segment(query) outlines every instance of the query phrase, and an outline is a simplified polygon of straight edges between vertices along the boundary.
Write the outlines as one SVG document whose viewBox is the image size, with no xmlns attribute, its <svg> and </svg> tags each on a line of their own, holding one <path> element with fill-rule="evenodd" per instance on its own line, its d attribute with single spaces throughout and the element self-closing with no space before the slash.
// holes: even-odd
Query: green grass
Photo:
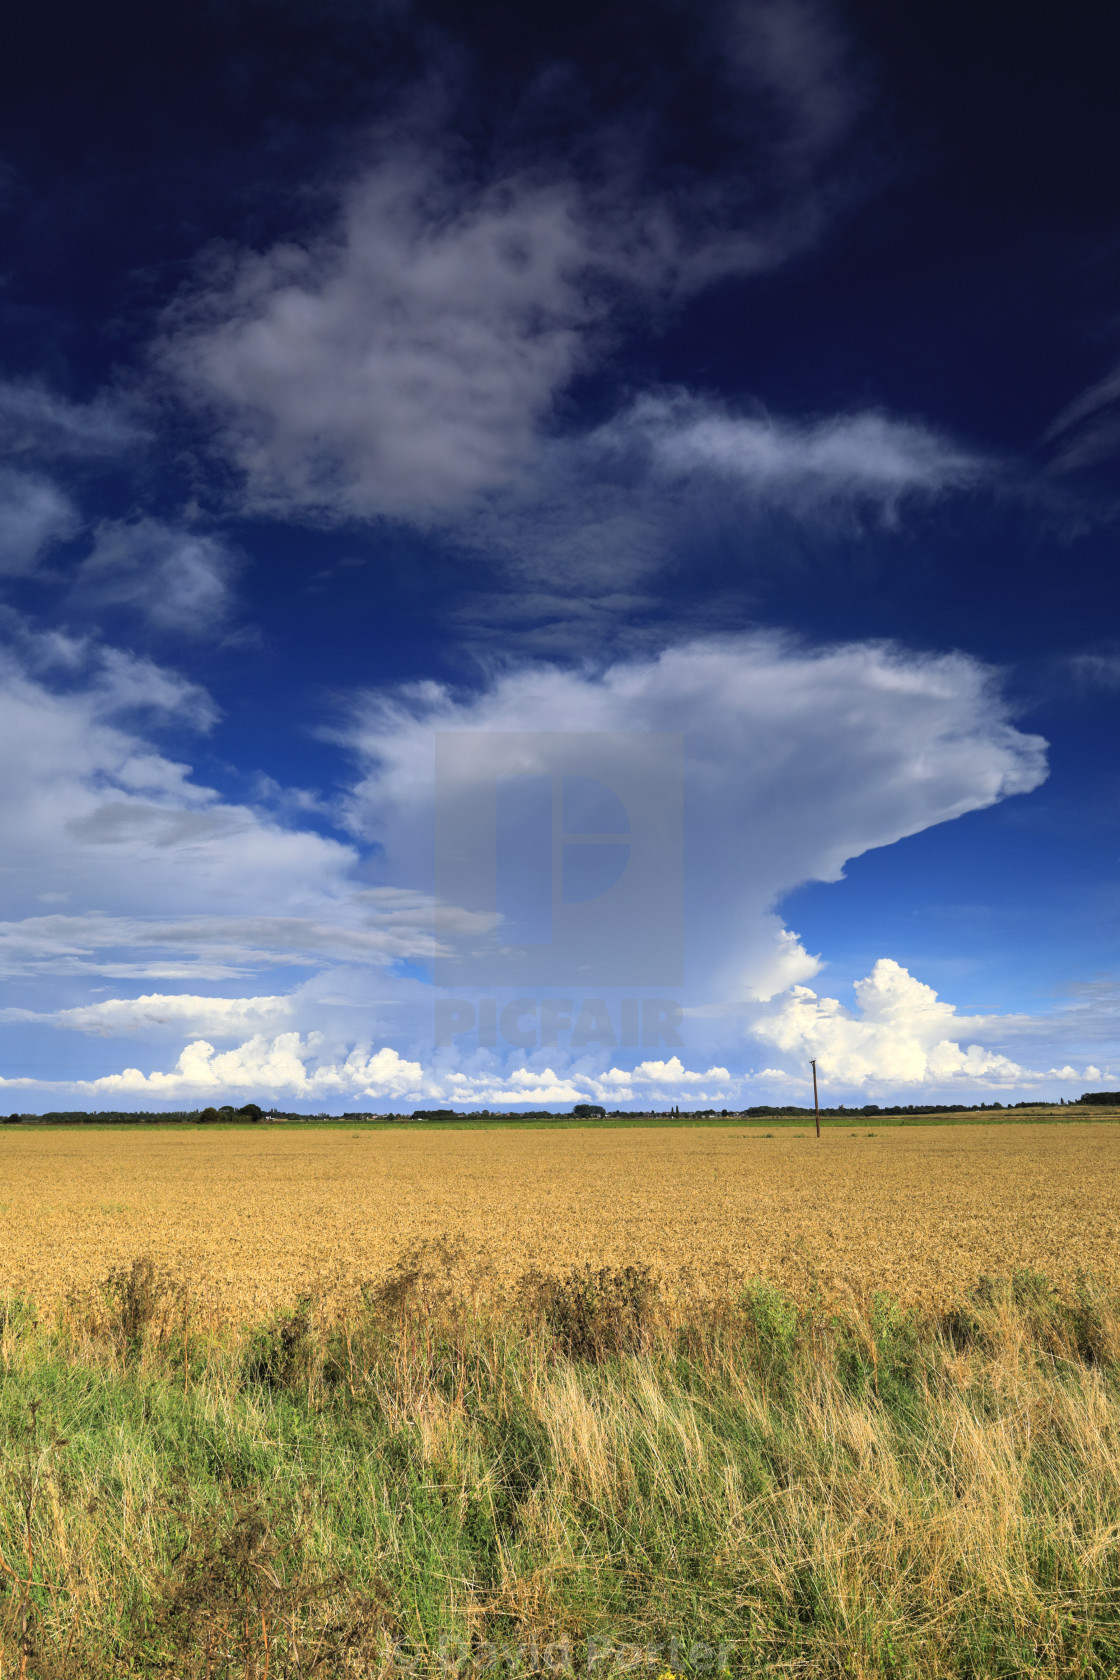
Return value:
<svg viewBox="0 0 1120 1680">
<path fill-rule="evenodd" d="M 18 1301 L 0 1310 L 0 1651 L 3 1676 L 262 1676 L 575 1671 L 693 1674 L 901 1677 L 1114 1676 L 1120 1669 L 1120 1305 L 1084 1284 L 1064 1300 L 1035 1275 L 984 1281 L 947 1316 L 924 1320 L 880 1295 L 846 1320 L 757 1282 L 738 1297 L 670 1312 L 640 1268 L 529 1280 L 499 1313 L 470 1313 L 450 1296 L 437 1268 L 409 1265 L 343 1322 L 327 1323 L 308 1302 L 269 1324 L 216 1332 L 191 1319 L 183 1295 L 144 1261 L 46 1324 Z"/>
</svg>

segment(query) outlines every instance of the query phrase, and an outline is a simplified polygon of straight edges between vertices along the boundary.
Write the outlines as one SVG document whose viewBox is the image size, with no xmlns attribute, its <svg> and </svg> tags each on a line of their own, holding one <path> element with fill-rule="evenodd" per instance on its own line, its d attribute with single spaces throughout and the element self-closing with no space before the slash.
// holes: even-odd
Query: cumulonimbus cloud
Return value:
<svg viewBox="0 0 1120 1680">
<path fill-rule="evenodd" d="M 542 666 L 501 675 L 483 692 L 460 698 L 431 684 L 395 697 L 373 696 L 356 713 L 349 744 L 370 760 L 370 772 L 355 791 L 350 822 L 385 848 L 386 868 L 394 878 L 431 852 L 431 743 L 435 730 L 464 731 L 463 775 L 469 782 L 470 732 L 554 730 L 559 719 L 572 731 L 685 732 L 687 989 L 696 1003 L 768 995 L 811 977 L 818 965 L 783 925 L 775 907 L 797 884 L 840 879 L 846 859 L 1037 786 L 1045 776 L 1045 743 L 1014 727 L 991 672 L 965 655 L 924 656 L 875 643 L 810 650 L 770 634 L 698 640 L 653 656 L 620 661 L 598 673 Z"/>
<path fill-rule="evenodd" d="M 9 973 L 136 979 L 144 995 L 37 1013 L 39 1024 L 162 1037 L 176 1025 L 197 1044 L 235 1035 L 258 1047 L 242 1063 L 271 1077 L 294 1051 L 281 1026 L 314 1049 L 315 1068 L 350 1068 L 336 1089 L 357 1090 L 355 1069 L 383 1051 L 418 1064 L 446 1095 L 461 1074 L 464 1099 L 486 1105 L 485 1091 L 516 1090 L 517 1054 L 442 1061 L 432 1053 L 432 990 L 413 974 L 395 978 L 391 965 L 486 943 L 495 917 L 445 904 L 436 939 L 430 871 L 434 732 L 461 732 L 467 783 L 475 732 L 591 731 L 622 735 L 682 731 L 686 737 L 686 999 L 690 1008 L 739 1004 L 738 1021 L 751 1017 L 751 1003 L 807 983 L 820 965 L 781 919 L 781 898 L 802 881 L 838 879 L 847 858 L 1037 786 L 1045 773 L 1044 742 L 1015 728 L 992 672 L 963 655 L 925 656 L 874 643 L 811 649 L 774 635 L 709 638 L 595 671 L 534 666 L 497 675 L 477 693 L 456 695 L 433 685 L 360 699 L 345 730 L 347 744 L 364 765 L 345 812 L 353 844 L 221 799 L 158 747 L 160 719 L 206 727 L 214 715 L 204 694 L 151 662 L 73 640 L 33 638 L 0 669 L 0 768 L 13 799 L 6 858 L 20 887 L 0 932 L 0 958 Z M 696 1027 L 677 1068 L 670 1053 L 648 1091 L 684 1090 L 715 1103 L 727 1070 L 726 1037 Z M 283 1005 L 280 988 L 205 1000 L 198 981 L 294 968 L 307 976 L 347 970 L 337 1000 L 307 989 Z M 549 1060 L 544 1050 L 522 1070 L 541 1090 L 545 1067 L 584 1098 L 626 1100 L 611 1079 L 607 1048 Z M 226 1050 L 191 1053 L 220 1082 L 239 1067 Z M 362 1012 L 376 1002 L 382 1037 L 359 1055 Z M 156 1090 L 132 1069 L 136 1097 Z M 170 977 L 186 984 L 181 1002 L 165 988 Z"/>
</svg>

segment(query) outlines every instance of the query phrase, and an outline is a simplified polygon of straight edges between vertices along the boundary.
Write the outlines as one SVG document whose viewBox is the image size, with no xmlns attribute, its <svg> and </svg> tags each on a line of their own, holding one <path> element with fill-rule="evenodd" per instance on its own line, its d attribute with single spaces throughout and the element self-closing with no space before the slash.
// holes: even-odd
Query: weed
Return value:
<svg viewBox="0 0 1120 1680">
<path fill-rule="evenodd" d="M 294 1312 L 255 1332 L 250 1339 L 244 1367 L 246 1381 L 275 1388 L 286 1388 L 306 1377 L 312 1356 L 310 1302 L 304 1299 Z"/>
<path fill-rule="evenodd" d="M 167 1647 L 176 1657 L 176 1672 L 221 1677 L 267 1676 L 274 1666 L 282 1673 L 338 1672 L 371 1653 L 378 1632 L 392 1624 L 380 1594 L 350 1594 L 343 1574 L 317 1571 L 307 1563 L 307 1524 L 291 1523 L 264 1498 L 250 1496 L 209 1514 L 195 1525 L 154 1598 L 148 1633 L 153 1643 Z"/>
<path fill-rule="evenodd" d="M 792 1363 L 798 1335 L 799 1315 L 796 1306 L 769 1281 L 759 1279 L 749 1284 L 742 1293 L 740 1304 L 746 1319 L 748 1331 L 760 1368 L 770 1376 L 787 1374 Z"/>
<path fill-rule="evenodd" d="M 621 1268 L 584 1266 L 562 1277 L 541 1279 L 536 1285 L 537 1302 L 551 1334 L 566 1357 L 595 1362 L 612 1355 L 640 1350 L 646 1345 L 652 1313 L 660 1292 L 647 1267 L 631 1266 Z"/>
<path fill-rule="evenodd" d="M 173 1280 L 157 1267 L 151 1256 L 143 1255 L 133 1260 L 130 1266 L 112 1268 L 100 1290 L 104 1306 L 104 1316 L 100 1327 L 114 1342 L 125 1357 L 133 1358 L 138 1355 L 145 1339 L 159 1318 L 165 1322 L 177 1291 Z"/>
</svg>

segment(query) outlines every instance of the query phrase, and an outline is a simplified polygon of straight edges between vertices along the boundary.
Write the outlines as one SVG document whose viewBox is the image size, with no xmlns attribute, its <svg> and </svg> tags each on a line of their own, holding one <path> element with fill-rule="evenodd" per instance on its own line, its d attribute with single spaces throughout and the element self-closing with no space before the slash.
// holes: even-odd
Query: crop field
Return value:
<svg viewBox="0 0 1120 1680">
<path fill-rule="evenodd" d="M 0 1674 L 32 1680 L 296 1680 L 308 1674 L 425 1680 L 634 1680 L 760 1680 L 780 1674 L 815 1680 L 1113 1680 L 1120 1671 L 1120 1188 L 1120 1125 L 1096 1122 L 829 1129 L 760 1127 L 492 1130 L 252 1128 L 6 1129 L 0 1132 Z"/>
<path fill-rule="evenodd" d="M 713 1293 L 746 1277 L 764 1277 L 802 1298 L 816 1285 L 830 1298 L 859 1303 L 874 1289 L 888 1289 L 904 1303 L 935 1307 L 956 1298 L 981 1275 L 1031 1267 L 1061 1284 L 1085 1269 L 1110 1289 L 1120 1285 L 1120 1126 L 1095 1124 L 875 1128 L 865 1122 L 815 1139 L 811 1127 L 767 1136 L 762 1128 L 434 1132 L 282 1129 L 105 1131 L 32 1129 L 0 1131 L 0 1294 L 26 1294 L 45 1309 L 143 1253 L 188 1284 L 194 1301 L 225 1321 L 256 1319 L 310 1292 L 326 1298 L 384 1278 L 412 1250 L 439 1251 L 455 1288 L 496 1295 L 532 1270 L 557 1274 L 579 1265 L 649 1265 L 671 1293 Z"/>
</svg>

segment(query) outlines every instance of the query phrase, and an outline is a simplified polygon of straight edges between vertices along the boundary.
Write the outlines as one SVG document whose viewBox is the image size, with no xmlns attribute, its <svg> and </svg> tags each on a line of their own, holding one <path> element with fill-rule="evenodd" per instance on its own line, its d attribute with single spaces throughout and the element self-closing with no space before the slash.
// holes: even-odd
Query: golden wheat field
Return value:
<svg viewBox="0 0 1120 1680">
<path fill-rule="evenodd" d="M 335 1293 L 384 1277 L 408 1250 L 446 1238 L 458 1252 L 458 1283 L 496 1292 L 532 1269 L 558 1271 L 582 1264 L 648 1263 L 670 1288 L 701 1289 L 760 1274 L 800 1294 L 816 1280 L 831 1296 L 851 1298 L 885 1287 L 909 1302 L 936 1305 L 969 1286 L 979 1274 L 1027 1266 L 1068 1281 L 1083 1267 L 1120 1286 L 1120 1126 L 1101 1124 L 971 1126 L 873 1129 L 864 1121 L 854 1136 L 839 1130 L 763 1135 L 761 1128 L 447 1131 L 229 1130 L 6 1130 L 0 1134 L 0 1291 L 30 1293 L 43 1309 L 145 1252 L 189 1281 L 193 1298 L 223 1318 L 248 1317 L 289 1304 L 305 1291 Z"/>
</svg>

